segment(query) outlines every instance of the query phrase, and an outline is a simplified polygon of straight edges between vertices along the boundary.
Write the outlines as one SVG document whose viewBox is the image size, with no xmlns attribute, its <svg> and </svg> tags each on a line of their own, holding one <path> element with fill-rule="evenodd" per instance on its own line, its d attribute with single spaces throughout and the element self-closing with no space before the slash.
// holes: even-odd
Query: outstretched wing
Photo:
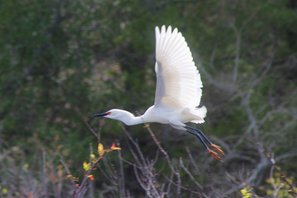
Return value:
<svg viewBox="0 0 297 198">
<path fill-rule="evenodd" d="M 157 78 L 157 84 L 155 96 L 155 106 L 165 106 L 173 108 L 186 108 L 184 107 L 194 108 L 199 105 L 202 94 L 202 84 L 199 72 L 198 71 L 193 60 L 191 52 L 183 36 L 176 28 L 172 31 L 171 25 L 166 30 L 165 26 L 162 26 L 161 30 L 157 27 L 155 28 L 156 42 L 156 59 L 155 70 Z"/>
</svg>

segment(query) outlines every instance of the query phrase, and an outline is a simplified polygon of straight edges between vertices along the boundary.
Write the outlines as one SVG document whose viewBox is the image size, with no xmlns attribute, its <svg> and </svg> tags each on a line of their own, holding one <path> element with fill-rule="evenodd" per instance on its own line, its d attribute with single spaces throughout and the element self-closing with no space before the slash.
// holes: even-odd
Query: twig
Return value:
<svg viewBox="0 0 297 198">
<path fill-rule="evenodd" d="M 180 163 L 179 163 L 181 167 L 188 175 L 194 184 L 196 184 L 196 185 L 202 193 L 201 194 L 205 197 L 207 197 L 207 195 L 203 193 L 203 187 L 197 182 L 192 174 L 185 166 L 182 159 L 180 157 Z"/>
<path fill-rule="evenodd" d="M 72 175 L 67 165 L 64 160 L 63 156 L 59 154 L 58 154 L 60 158 L 60 162 L 61 162 L 66 172 L 69 176 Z M 70 181 L 71 181 L 74 187 L 76 187 L 76 185 L 75 181 L 71 179 Z"/>
<path fill-rule="evenodd" d="M 86 191 L 85 186 L 86 186 L 89 179 L 89 177 L 88 177 L 97 165 L 98 163 L 102 158 L 103 157 L 99 157 L 95 160 L 97 161 L 92 162 L 90 167 L 85 174 L 83 179 L 81 183 L 78 188 L 74 191 L 74 195 L 73 196 L 74 198 L 78 198 L 82 197 L 82 196 L 85 192 Z"/>
<path fill-rule="evenodd" d="M 187 152 L 191 163 L 195 169 L 197 173 L 200 173 L 200 171 L 195 161 L 194 160 L 192 155 L 188 147 L 186 147 L 186 150 Z"/>
<path fill-rule="evenodd" d="M 98 142 L 100 142 L 100 137 L 92 127 L 90 124 L 92 120 L 92 118 L 91 118 L 87 121 L 84 116 L 81 112 L 78 107 L 75 106 L 74 109 L 77 114 L 84 124 L 85 124 L 89 131 L 91 131 L 94 136 L 96 137 Z"/>
<path fill-rule="evenodd" d="M 171 161 L 169 156 L 167 152 L 165 150 L 161 145 L 159 140 L 158 140 L 153 132 L 150 127 L 149 124 L 146 124 L 145 127 L 148 131 L 155 143 L 161 152 L 162 152 L 166 159 L 171 170 L 177 178 L 177 182 L 179 185 L 177 187 L 177 194 L 180 194 L 181 185 L 181 181 L 180 174 L 174 167 L 172 161 Z"/>
<path fill-rule="evenodd" d="M 121 151 L 118 152 L 119 166 L 119 170 L 120 168 L 118 176 L 119 178 L 119 186 L 118 184 L 120 192 L 120 197 L 126 197 L 125 194 L 126 194 L 125 191 L 125 177 L 123 164 L 122 155 Z"/>
<path fill-rule="evenodd" d="M 236 38 L 236 49 L 235 53 L 236 53 L 234 61 L 233 78 L 233 82 L 236 82 L 237 81 L 238 71 L 239 64 L 240 58 L 241 40 L 241 30 L 242 29 L 238 30 L 235 25 L 232 25 L 232 29 L 234 30 Z"/>
<path fill-rule="evenodd" d="M 158 147 L 159 149 L 163 154 L 166 158 L 169 163 L 170 161 L 169 156 L 168 154 L 161 145 L 159 140 L 158 140 L 148 124 L 145 124 L 145 128 L 147 129 L 154 141 Z"/>
</svg>

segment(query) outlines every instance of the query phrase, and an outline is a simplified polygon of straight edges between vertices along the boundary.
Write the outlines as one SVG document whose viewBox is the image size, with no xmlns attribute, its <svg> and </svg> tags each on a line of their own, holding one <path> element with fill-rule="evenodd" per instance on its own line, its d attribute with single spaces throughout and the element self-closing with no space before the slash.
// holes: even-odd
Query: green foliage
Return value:
<svg viewBox="0 0 297 198">
<path fill-rule="evenodd" d="M 253 193 L 252 195 L 251 191 L 252 193 L 252 188 L 248 186 L 246 186 L 246 187 L 241 189 L 240 192 L 242 196 L 242 198 L 252 198 Z"/>
<path fill-rule="evenodd" d="M 294 178 L 290 177 L 286 177 L 282 175 L 278 172 L 276 172 L 273 176 L 267 180 L 267 182 L 270 186 L 274 188 L 275 189 L 268 189 L 267 191 L 267 195 L 270 196 L 282 198 L 292 198 L 296 196 L 297 194 L 297 187 L 294 186 L 295 180 L 294 182 Z M 277 191 L 275 190 L 276 188 L 277 190 Z"/>
<path fill-rule="evenodd" d="M 32 0 L 12 0 L 0 2 L 0 154 L 15 148 L 21 150 L 26 159 L 19 159 L 21 163 L 35 166 L 37 148 L 31 147 L 31 143 L 44 145 L 44 150 L 54 152 L 52 167 L 60 165 L 57 155 L 64 157 L 71 170 L 75 172 L 89 153 L 89 144 L 97 145 L 98 141 L 89 130 L 87 123 L 90 115 L 95 112 L 108 110 L 110 108 L 125 108 L 137 114 L 143 113 L 153 102 L 155 87 L 154 60 L 154 26 L 159 25 L 171 25 L 180 29 L 188 42 L 202 77 L 204 85 L 202 103 L 208 107 L 208 115 L 203 130 L 208 134 L 224 138 L 232 150 L 236 140 L 244 134 L 242 141 L 235 146 L 240 154 L 251 150 L 249 146 L 254 139 L 255 131 L 252 127 L 248 110 L 252 112 L 259 130 L 259 139 L 263 141 L 264 148 L 277 155 L 291 152 L 296 144 L 296 81 L 297 19 L 296 4 L 293 0 L 281 1 L 277 0 L 269 1 L 246 0 L 242 1 L 180 1 L 100 0 L 75 1 L 63 0 L 44 1 Z M 178 158 L 188 159 L 186 145 L 194 154 L 194 161 L 205 163 L 204 148 L 190 137 L 176 133 L 160 125 L 151 126 L 176 163 Z M 128 151 L 129 145 L 120 123 L 113 121 L 96 121 L 88 123 L 100 132 L 100 136 L 107 142 L 120 141 Z M 154 158 L 157 149 L 142 126 L 130 128 L 133 137 L 137 139 L 147 157 Z M 215 165 L 193 176 L 196 180 L 206 185 L 212 181 L 222 181 L 225 169 Z M 171 170 L 164 158 L 156 162 L 157 173 L 168 175 Z M 283 169 L 292 172 L 292 178 L 296 177 L 296 167 L 290 158 L 282 163 Z M 286 185 L 275 176 L 274 185 L 281 186 L 278 196 L 289 196 Z M 226 165 L 227 169 L 239 170 L 243 163 L 230 159 L 231 163 Z M 251 159 L 247 165 L 256 163 L 259 157 L 253 153 L 245 156 L 245 160 Z M 189 180 L 190 176 L 184 170 L 181 180 L 189 186 L 194 185 Z M 11 192 L 0 179 L 0 196 Z M 250 197 L 251 189 L 247 186 L 238 193 L 245 197 Z M 211 171 L 218 173 L 216 179 L 206 174 Z M 133 159 L 132 153 L 125 153 L 126 159 Z M 6 166 L 15 164 L 17 160 L 12 159 Z M 2 166 L 0 172 L 5 173 L 4 178 L 9 177 Z M 16 164 L 19 174 L 26 174 Z M 192 162 L 186 160 L 185 164 L 190 167 Z M 263 178 L 258 185 L 266 185 Z M 36 174 L 37 182 L 43 176 Z M 238 68 L 237 76 L 234 68 L 237 63 Z M 243 105 L 248 95 L 250 101 Z M 133 189 L 136 195 L 140 189 Z M 267 191 L 269 196 L 273 192 Z"/>
</svg>

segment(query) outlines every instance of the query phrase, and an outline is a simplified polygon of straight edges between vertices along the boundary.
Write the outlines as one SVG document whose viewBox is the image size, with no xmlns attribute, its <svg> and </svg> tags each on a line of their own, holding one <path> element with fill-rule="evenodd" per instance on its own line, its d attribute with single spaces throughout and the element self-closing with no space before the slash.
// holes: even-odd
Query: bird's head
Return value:
<svg viewBox="0 0 297 198">
<path fill-rule="evenodd" d="M 98 117 L 102 117 L 112 119 L 123 121 L 124 119 L 124 118 L 133 116 L 133 114 L 131 114 L 131 113 L 124 110 L 118 109 L 111 109 L 111 110 L 101 113 L 97 113 L 93 115 L 93 118 Z"/>
<path fill-rule="evenodd" d="M 97 117 L 102 118 L 100 117 L 109 118 L 113 118 L 115 116 L 116 112 L 115 113 L 114 109 L 101 113 L 96 113 L 92 116 L 93 118 Z"/>
</svg>

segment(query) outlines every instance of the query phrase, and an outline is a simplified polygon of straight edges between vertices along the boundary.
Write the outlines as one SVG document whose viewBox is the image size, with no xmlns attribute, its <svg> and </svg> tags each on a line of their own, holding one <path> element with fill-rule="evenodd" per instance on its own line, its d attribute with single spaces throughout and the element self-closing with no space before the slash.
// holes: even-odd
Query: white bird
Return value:
<svg viewBox="0 0 297 198">
<path fill-rule="evenodd" d="M 122 122 L 127 125 L 135 125 L 143 123 L 150 123 L 154 122 L 159 123 L 168 124 L 177 129 L 189 132 L 197 137 L 211 155 L 217 160 L 221 160 L 221 158 L 218 154 L 224 155 L 224 153 L 219 146 L 214 144 L 198 129 L 189 126 L 184 123 L 190 122 L 198 124 L 204 123 L 204 119 L 206 115 L 207 110 L 205 106 L 199 107 L 200 101 L 202 94 L 202 83 L 199 72 L 193 60 L 191 52 L 184 38 L 177 28 L 172 29 L 170 25 L 167 29 L 163 24 L 160 31 L 159 27 L 155 27 L 156 47 L 156 57 L 155 70 L 157 78 L 157 82 L 154 105 L 148 108 L 144 114 L 140 116 L 135 116 L 131 113 L 127 111 L 119 109 L 112 109 L 106 112 L 95 114 L 94 117 L 103 117 L 121 121 Z"/>
</svg>

